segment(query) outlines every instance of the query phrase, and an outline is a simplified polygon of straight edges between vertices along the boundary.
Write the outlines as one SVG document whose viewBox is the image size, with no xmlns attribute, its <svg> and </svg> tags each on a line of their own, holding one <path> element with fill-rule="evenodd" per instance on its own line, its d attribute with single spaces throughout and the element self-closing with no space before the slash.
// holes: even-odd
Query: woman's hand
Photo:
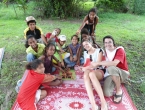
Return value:
<svg viewBox="0 0 145 110">
<path fill-rule="evenodd" d="M 91 62 L 91 66 L 94 67 L 98 67 L 99 65 L 99 63 L 97 62 Z"/>
</svg>

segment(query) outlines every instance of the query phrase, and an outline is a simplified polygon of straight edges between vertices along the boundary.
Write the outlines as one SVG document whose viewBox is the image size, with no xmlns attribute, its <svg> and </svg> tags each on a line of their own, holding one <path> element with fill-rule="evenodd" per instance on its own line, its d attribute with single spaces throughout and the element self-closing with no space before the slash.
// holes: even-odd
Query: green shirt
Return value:
<svg viewBox="0 0 145 110">
<path fill-rule="evenodd" d="M 38 48 L 36 53 L 30 45 L 26 50 L 27 55 L 28 53 L 32 53 L 34 55 L 38 58 L 42 55 L 44 50 L 45 46 L 44 44 L 36 43 L 38 44 Z"/>
</svg>

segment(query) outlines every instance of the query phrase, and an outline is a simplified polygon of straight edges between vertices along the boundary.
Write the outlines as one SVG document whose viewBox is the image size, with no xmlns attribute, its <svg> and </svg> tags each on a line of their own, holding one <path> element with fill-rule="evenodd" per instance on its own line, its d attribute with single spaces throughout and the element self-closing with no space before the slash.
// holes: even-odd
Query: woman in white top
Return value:
<svg viewBox="0 0 145 110">
<path fill-rule="evenodd" d="M 98 48 L 97 49 L 93 47 L 91 43 L 88 41 L 83 41 L 82 46 L 83 44 L 83 47 L 88 51 L 84 51 L 84 58 L 85 62 L 83 67 L 82 68 L 82 69 L 84 73 L 84 81 L 87 92 L 92 106 L 92 110 L 98 110 L 98 106 L 96 105 L 95 98 L 94 98 L 92 86 L 93 86 L 96 91 L 98 94 L 100 98 L 101 102 L 101 110 L 108 110 L 106 101 L 104 97 L 102 89 L 99 81 L 103 79 L 104 75 L 104 72 L 102 68 L 100 67 L 93 68 L 90 64 L 92 63 L 90 62 L 98 62 L 102 61 L 103 55 L 102 49 Z M 92 81 L 92 85 L 91 83 Z"/>
</svg>

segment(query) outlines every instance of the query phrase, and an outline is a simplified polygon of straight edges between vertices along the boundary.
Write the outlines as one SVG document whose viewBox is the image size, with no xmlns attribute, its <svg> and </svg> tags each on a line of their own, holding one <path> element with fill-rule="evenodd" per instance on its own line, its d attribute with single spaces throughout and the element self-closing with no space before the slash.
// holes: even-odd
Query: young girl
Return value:
<svg viewBox="0 0 145 110">
<path fill-rule="evenodd" d="M 73 35 L 71 38 L 72 44 L 71 43 L 68 47 L 70 53 L 70 57 L 64 59 L 67 65 L 67 67 L 72 67 L 76 65 L 76 63 L 77 65 L 80 60 L 80 64 L 83 64 L 84 60 L 83 62 L 83 58 L 78 59 L 78 56 L 81 45 L 77 42 L 79 42 L 79 39 L 77 35 Z"/>
<path fill-rule="evenodd" d="M 64 52 L 61 47 L 59 43 L 58 35 L 61 33 L 61 29 L 59 28 L 55 28 L 52 33 L 47 33 L 46 35 L 46 39 L 49 44 L 50 42 L 56 44 L 54 45 L 58 46 L 61 52 Z"/>
<path fill-rule="evenodd" d="M 93 9 L 90 9 L 88 15 L 86 15 L 84 19 L 82 24 L 78 30 L 76 34 L 78 35 L 80 33 L 83 28 L 85 28 L 89 31 L 89 35 L 94 36 L 95 32 L 96 25 L 97 25 L 99 17 L 95 14 L 97 13 L 95 8 L 91 8 Z"/>
<path fill-rule="evenodd" d="M 85 85 L 90 101 L 90 102 L 92 106 L 92 110 L 98 110 L 98 106 L 96 105 L 95 98 L 93 94 L 93 92 L 92 85 L 93 85 L 100 98 L 101 102 L 101 110 L 108 110 L 106 101 L 105 100 L 101 86 L 99 81 L 103 79 L 104 77 L 104 72 L 105 72 L 103 68 L 101 67 L 97 67 L 97 66 L 95 67 L 91 66 L 91 62 L 98 62 L 102 61 L 103 55 L 102 49 L 98 48 L 97 49 L 93 47 L 91 43 L 89 42 L 91 41 L 85 40 L 87 41 L 83 41 L 83 47 L 87 50 L 85 51 L 84 52 L 84 61 L 85 59 L 84 66 L 83 65 L 82 69 L 84 73 L 84 81 Z"/>
<path fill-rule="evenodd" d="M 45 47 L 43 55 L 40 57 L 38 58 L 40 59 L 44 62 L 45 72 L 43 73 L 48 74 L 52 74 L 52 72 L 54 72 L 56 68 L 63 72 L 64 72 L 61 67 L 61 65 L 56 57 L 54 57 L 55 50 L 56 52 L 55 45 L 52 43 L 50 43 Z M 56 80 L 54 81 L 48 84 L 51 85 L 60 85 L 62 82 L 62 80 Z M 58 61 L 58 65 L 53 64 L 52 59 L 54 59 L 57 63 Z"/>
<path fill-rule="evenodd" d="M 31 62 L 36 59 L 40 57 L 43 53 L 45 46 L 44 44 L 37 43 L 37 41 L 33 35 L 29 35 L 28 37 L 27 35 L 27 38 L 25 46 L 27 49 L 26 48 L 27 57 L 26 57 L 28 62 Z"/>
<path fill-rule="evenodd" d="M 36 104 L 37 102 L 45 97 L 46 97 L 47 94 L 46 90 L 42 90 L 38 89 L 41 84 L 46 83 L 52 81 L 56 79 L 61 79 L 61 77 L 60 76 L 56 76 L 48 74 L 44 74 L 44 70 L 45 70 L 44 66 L 41 60 L 35 59 L 37 60 L 35 60 L 27 65 L 26 66 L 27 71 L 26 69 L 27 73 L 28 72 L 26 77 L 21 87 L 20 86 L 20 90 L 17 97 L 17 101 L 19 105 L 22 110 L 37 110 Z"/>
</svg>

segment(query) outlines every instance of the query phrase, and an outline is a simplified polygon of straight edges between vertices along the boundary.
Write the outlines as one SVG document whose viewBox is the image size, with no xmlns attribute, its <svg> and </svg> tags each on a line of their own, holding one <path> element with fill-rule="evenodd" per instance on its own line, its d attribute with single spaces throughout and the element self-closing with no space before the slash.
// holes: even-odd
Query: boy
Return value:
<svg viewBox="0 0 145 110">
<path fill-rule="evenodd" d="M 28 35 L 31 35 L 35 36 L 36 39 L 38 43 L 45 43 L 47 46 L 47 42 L 43 33 L 41 29 L 42 28 L 37 27 L 36 25 L 36 21 L 34 17 L 32 16 L 28 16 L 27 18 L 26 16 L 26 21 L 28 26 L 24 31 L 24 37 L 26 40 Z"/>
</svg>

